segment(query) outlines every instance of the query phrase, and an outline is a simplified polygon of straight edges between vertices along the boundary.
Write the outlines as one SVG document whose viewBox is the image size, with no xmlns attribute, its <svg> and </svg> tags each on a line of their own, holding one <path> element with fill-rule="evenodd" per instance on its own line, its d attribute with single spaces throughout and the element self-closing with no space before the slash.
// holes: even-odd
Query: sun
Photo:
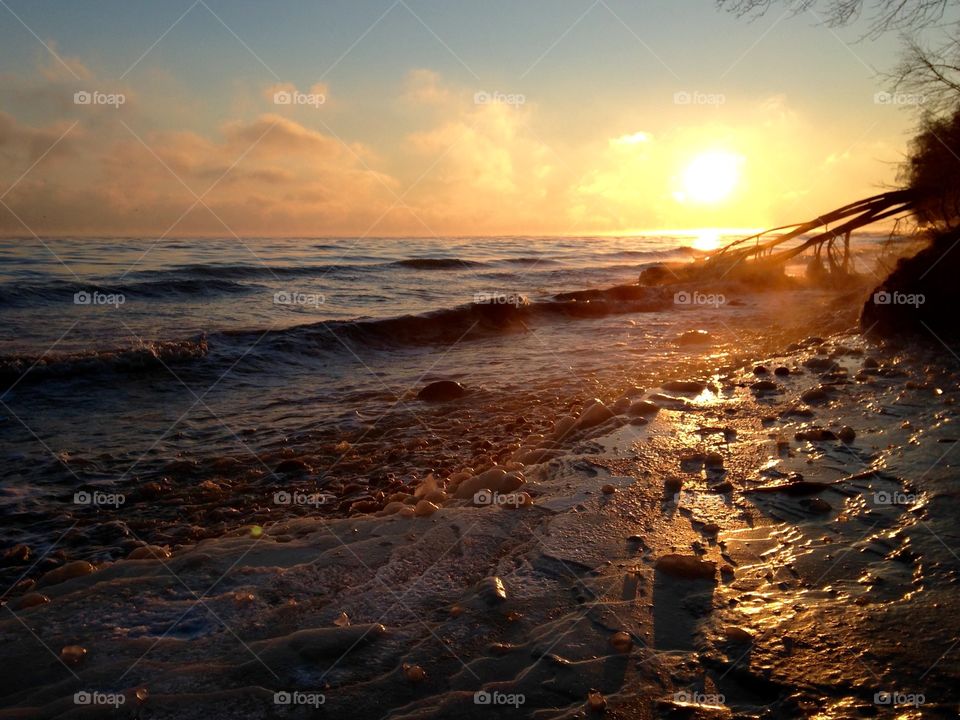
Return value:
<svg viewBox="0 0 960 720">
<path fill-rule="evenodd" d="M 731 152 L 719 150 L 702 153 L 695 157 L 684 170 L 682 181 L 685 198 L 701 203 L 710 204 L 719 202 L 728 198 L 738 185 L 742 158 Z"/>
</svg>

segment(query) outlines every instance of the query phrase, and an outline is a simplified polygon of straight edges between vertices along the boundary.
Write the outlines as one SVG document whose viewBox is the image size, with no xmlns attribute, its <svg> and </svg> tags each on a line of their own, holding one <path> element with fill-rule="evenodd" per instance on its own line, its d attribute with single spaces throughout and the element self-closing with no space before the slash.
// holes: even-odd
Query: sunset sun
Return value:
<svg viewBox="0 0 960 720">
<path fill-rule="evenodd" d="M 709 151 L 696 156 L 686 167 L 683 173 L 682 184 L 685 198 L 695 202 L 713 204 L 727 199 L 737 187 L 740 177 L 741 156 L 725 151 Z"/>
</svg>

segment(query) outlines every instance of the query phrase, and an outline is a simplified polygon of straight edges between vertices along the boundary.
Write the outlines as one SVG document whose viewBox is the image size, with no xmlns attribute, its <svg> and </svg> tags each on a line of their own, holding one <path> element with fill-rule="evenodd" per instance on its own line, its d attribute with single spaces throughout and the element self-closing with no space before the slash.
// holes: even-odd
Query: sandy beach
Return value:
<svg viewBox="0 0 960 720">
<path fill-rule="evenodd" d="M 243 528 L 197 545 L 111 563 L 54 571 L 12 602 L 17 614 L 0 624 L 7 718 L 127 717 L 186 718 L 355 716 L 405 718 L 488 717 L 494 704 L 499 717 L 586 717 L 603 710 L 607 717 L 954 717 L 958 660 L 946 653 L 957 640 L 956 586 L 960 561 L 951 550 L 958 494 L 948 468 L 930 467 L 955 442 L 956 376 L 932 353 L 872 344 L 856 334 L 841 333 L 800 343 L 721 375 L 674 378 L 655 388 L 637 388 L 610 406 L 588 407 L 565 437 L 527 439 L 511 463 L 417 486 L 383 517 L 303 518 Z M 75 705 L 76 692 L 90 692 L 91 706 Z"/>
</svg>

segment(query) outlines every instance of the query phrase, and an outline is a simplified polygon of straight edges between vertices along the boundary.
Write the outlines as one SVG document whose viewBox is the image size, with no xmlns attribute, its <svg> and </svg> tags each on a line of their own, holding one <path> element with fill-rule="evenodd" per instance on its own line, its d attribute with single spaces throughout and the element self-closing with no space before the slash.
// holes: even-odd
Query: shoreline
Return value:
<svg viewBox="0 0 960 720">
<path fill-rule="evenodd" d="M 0 717 L 85 717 L 103 709 L 74 706 L 72 692 L 126 692 L 125 712 L 145 703 L 152 717 L 307 717 L 314 707 L 274 705 L 274 692 L 322 693 L 324 712 L 349 712 L 359 717 L 486 717 L 492 709 L 474 703 L 474 692 L 500 693 L 524 703 L 500 710 L 521 716 L 562 717 L 583 713 L 593 688 L 603 696 L 607 717 L 724 717 L 759 716 L 844 717 L 851 713 L 921 712 L 933 717 L 956 710 L 951 679 L 960 668 L 948 651 L 959 629 L 952 609 L 960 561 L 949 551 L 956 505 L 947 467 L 933 464 L 956 440 L 949 436 L 957 380 L 947 371 L 927 377 L 923 359 L 886 350 L 846 333 L 759 360 L 770 372 L 755 376 L 749 365 L 725 377 L 707 378 L 716 392 L 645 391 L 662 408 L 644 424 L 631 424 L 625 413 L 603 421 L 560 455 L 522 468 L 532 507 L 476 507 L 468 500 L 452 500 L 428 517 L 298 518 L 201 542 L 168 558 L 118 561 L 85 575 L 35 589 L 51 602 L 14 610 L 54 650 L 78 644 L 88 651 L 75 668 L 62 665 L 11 616 L 0 623 L 8 674 Z M 888 707 L 874 702 L 878 693 L 924 701 L 922 707 Z M 890 675 L 886 667 L 917 668 L 917 676 L 943 654 L 922 679 Z M 854 430 L 849 444 L 836 438 L 843 426 Z"/>
</svg>

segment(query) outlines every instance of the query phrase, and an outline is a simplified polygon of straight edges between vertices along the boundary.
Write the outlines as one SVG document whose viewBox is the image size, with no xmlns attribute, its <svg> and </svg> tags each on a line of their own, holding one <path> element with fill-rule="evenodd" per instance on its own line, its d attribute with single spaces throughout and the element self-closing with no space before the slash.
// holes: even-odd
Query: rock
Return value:
<svg viewBox="0 0 960 720">
<path fill-rule="evenodd" d="M 507 601 L 507 592 L 504 584 L 501 578 L 497 576 L 490 576 L 480 581 L 477 586 L 477 594 L 489 605 L 495 605 Z"/>
<path fill-rule="evenodd" d="M 134 549 L 129 555 L 127 559 L 135 560 L 148 559 L 167 559 L 171 557 L 171 553 L 167 548 L 153 545 L 144 545 Z"/>
<path fill-rule="evenodd" d="M 675 495 L 681 491 L 683 483 L 683 479 L 676 476 L 669 476 L 664 483 L 664 488 L 667 495 Z"/>
<path fill-rule="evenodd" d="M 774 374 L 777 376 L 786 376 L 790 375 L 790 369 L 784 366 L 780 366 L 774 369 Z"/>
<path fill-rule="evenodd" d="M 296 475 L 312 473 L 312 469 L 305 461 L 298 459 L 288 459 L 281 462 L 276 466 L 275 471 L 280 474 Z"/>
<path fill-rule="evenodd" d="M 591 689 L 588 694 L 587 699 L 587 707 L 594 712 L 604 712 L 607 706 L 607 702 L 601 692 L 595 689 Z"/>
<path fill-rule="evenodd" d="M 754 392 L 763 393 L 776 391 L 780 388 L 775 382 L 768 380 L 761 380 L 751 384 L 750 387 Z"/>
<path fill-rule="evenodd" d="M 702 560 L 696 556 L 678 554 L 674 553 L 665 555 L 658 558 L 655 564 L 656 570 L 672 576 L 684 579 L 714 579 L 716 572 L 716 561 Z"/>
<path fill-rule="evenodd" d="M 627 412 L 631 405 L 630 399 L 626 397 L 622 397 L 615 402 L 611 407 L 612 412 L 617 415 L 623 414 Z"/>
<path fill-rule="evenodd" d="M 421 389 L 417 396 L 419 400 L 426 402 L 443 402 L 458 399 L 466 395 L 466 389 L 458 382 L 446 380 L 431 383 Z"/>
<path fill-rule="evenodd" d="M 425 671 L 421 666 L 414 664 L 402 663 L 402 672 L 407 680 L 413 683 L 418 683 L 423 681 L 426 679 L 427 675 Z"/>
<path fill-rule="evenodd" d="M 582 412 L 577 421 L 578 428 L 589 428 L 598 425 L 615 416 L 615 413 L 609 408 L 599 399 L 594 399 L 590 405 Z"/>
<path fill-rule="evenodd" d="M 836 433 L 828 429 L 819 427 L 813 427 L 796 433 L 795 438 L 798 440 L 819 441 L 833 441 L 837 439 Z"/>
<path fill-rule="evenodd" d="M 618 631 L 609 637 L 609 645 L 616 651 L 620 653 L 629 653 L 633 645 L 633 640 L 629 633 L 622 631 Z"/>
<path fill-rule="evenodd" d="M 764 375 L 768 374 L 768 370 L 765 366 L 761 365 L 754 366 L 753 373 L 756 375 Z"/>
<path fill-rule="evenodd" d="M 415 505 L 414 514 L 417 517 L 428 517 L 434 514 L 440 508 L 435 504 L 425 499 L 420 501 Z"/>
<path fill-rule="evenodd" d="M 732 642 L 742 644 L 753 644 L 753 637 L 751 633 L 741 628 L 734 626 L 726 626 L 724 629 L 724 634 L 726 638 Z"/>
<path fill-rule="evenodd" d="M 714 485 L 709 488 L 710 492 L 721 494 L 727 494 L 733 492 L 734 489 L 732 484 L 728 481 L 724 481 L 715 485 Z"/>
<path fill-rule="evenodd" d="M 574 427 L 576 423 L 576 418 L 569 416 L 564 416 L 556 421 L 553 432 L 553 437 L 556 439 L 561 439 L 568 435 Z"/>
<path fill-rule="evenodd" d="M 714 452 L 706 453 L 704 461 L 706 467 L 715 469 L 724 467 L 724 458 L 720 453 Z"/>
<path fill-rule="evenodd" d="M 11 603 L 18 610 L 23 610 L 45 604 L 50 603 L 50 598 L 42 593 L 34 592 L 29 592 L 19 598 Z"/>
<path fill-rule="evenodd" d="M 5 566 L 25 564 L 29 560 L 32 555 L 32 550 L 28 545 L 20 543 L 6 550 L 0 558 L 0 566 Z"/>
<path fill-rule="evenodd" d="M 711 335 L 706 330 L 691 330 L 680 334 L 675 341 L 677 345 L 684 346 L 708 344 L 712 341 Z"/>
<path fill-rule="evenodd" d="M 825 402 L 830 398 L 825 388 L 821 387 L 817 387 L 808 390 L 801 394 L 800 398 L 804 403 L 811 404 L 815 404 Z"/>
<path fill-rule="evenodd" d="M 646 400 L 640 400 L 632 403 L 627 412 L 629 415 L 638 416 L 651 416 L 660 411 L 660 407 L 654 403 Z"/>
<path fill-rule="evenodd" d="M 80 664 L 87 654 L 87 649 L 78 645 L 69 645 L 62 648 L 60 654 L 60 660 L 69 666 L 75 666 Z"/>
<path fill-rule="evenodd" d="M 617 488 L 611 484 L 606 484 L 602 486 L 601 491 L 603 494 L 610 495 L 617 493 Z"/>
<path fill-rule="evenodd" d="M 856 438 L 856 433 L 852 427 L 848 426 L 842 426 L 837 434 L 837 435 L 842 442 L 849 444 L 853 442 Z"/>
<path fill-rule="evenodd" d="M 53 585 L 61 583 L 68 580 L 89 575 L 95 571 L 94 566 L 89 562 L 82 560 L 77 560 L 45 573 L 38 581 L 38 587 Z"/>
</svg>

